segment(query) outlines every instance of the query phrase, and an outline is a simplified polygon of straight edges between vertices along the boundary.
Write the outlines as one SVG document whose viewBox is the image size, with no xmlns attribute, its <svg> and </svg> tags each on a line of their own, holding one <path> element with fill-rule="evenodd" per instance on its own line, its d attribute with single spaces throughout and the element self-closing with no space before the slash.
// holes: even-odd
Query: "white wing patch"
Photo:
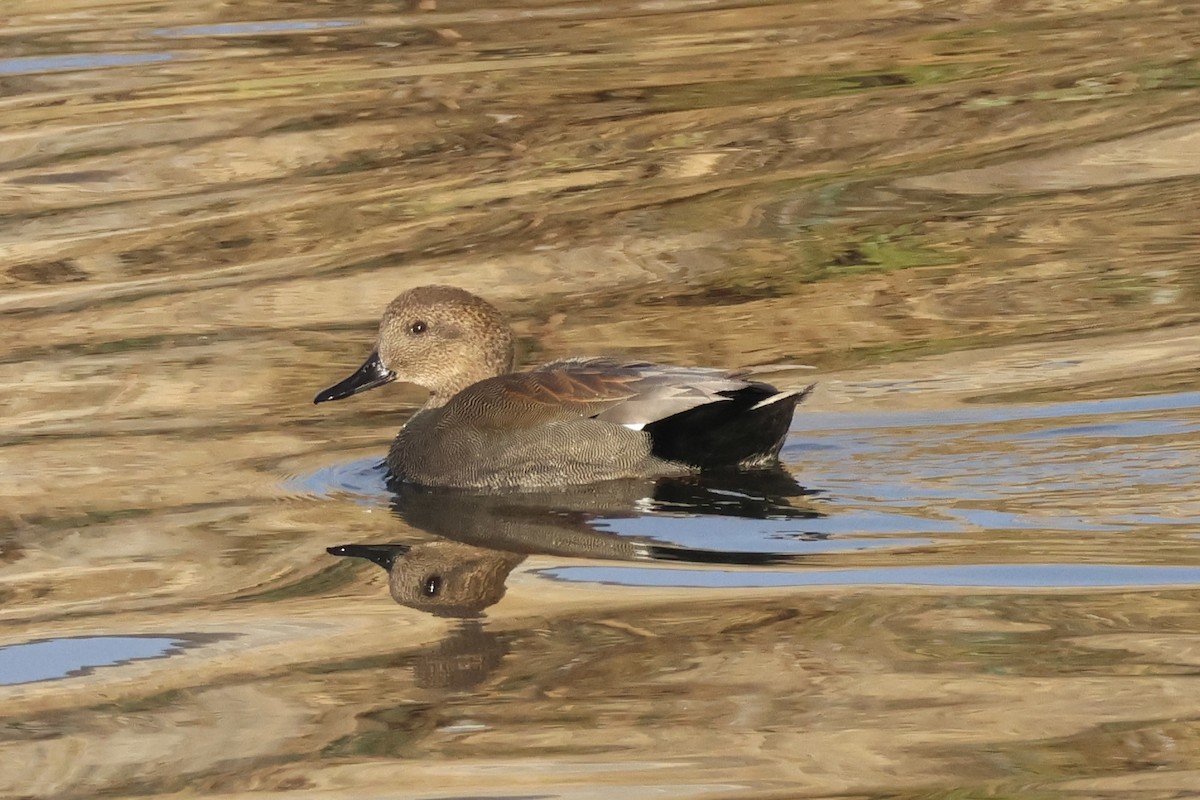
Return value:
<svg viewBox="0 0 1200 800">
<path fill-rule="evenodd" d="M 786 392 L 781 392 L 768 397 L 751 407 L 751 410 L 755 410 L 793 396 L 799 393 L 796 391 L 788 391 Z"/>
</svg>

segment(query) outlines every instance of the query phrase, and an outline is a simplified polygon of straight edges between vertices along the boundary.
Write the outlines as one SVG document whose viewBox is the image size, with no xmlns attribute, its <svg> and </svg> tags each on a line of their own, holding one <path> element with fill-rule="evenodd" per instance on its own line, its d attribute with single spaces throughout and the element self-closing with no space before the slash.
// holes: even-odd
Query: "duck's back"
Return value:
<svg viewBox="0 0 1200 800">
<path fill-rule="evenodd" d="M 578 484 L 621 478 L 681 474 L 699 468 L 757 463 L 775 458 L 799 396 L 716 369 L 674 367 L 604 358 L 578 358 L 553 362 L 529 371 L 512 373 L 480 381 L 459 392 L 445 406 L 420 410 L 399 433 L 387 458 L 393 476 L 425 485 L 496 489 Z"/>
</svg>

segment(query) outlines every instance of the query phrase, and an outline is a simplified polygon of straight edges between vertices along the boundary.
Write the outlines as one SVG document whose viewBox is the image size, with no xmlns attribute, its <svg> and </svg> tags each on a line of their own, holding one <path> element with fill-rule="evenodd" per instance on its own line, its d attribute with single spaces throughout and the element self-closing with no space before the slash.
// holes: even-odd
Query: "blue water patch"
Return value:
<svg viewBox="0 0 1200 800">
<path fill-rule="evenodd" d="M 1114 532 L 1123 530 L 1129 526 L 1111 523 L 1102 523 L 1094 520 L 1060 515 L 1046 515 L 1026 514 L 985 509 L 974 509 L 961 507 L 953 508 L 952 513 L 961 518 L 969 525 L 984 529 L 1018 531 L 1069 531 Z"/>
<path fill-rule="evenodd" d="M 1200 408 L 1200 392 L 1178 392 L 1174 393 L 1030 406 L 982 406 L 975 408 L 958 408 L 933 411 L 899 411 L 859 413 L 797 412 L 792 428 L 794 432 L 881 428 L 918 428 L 916 427 L 979 424 L 992 424 L 1025 420 L 1049 419 L 1098 414 L 1107 415 L 1129 413 Z"/>
<path fill-rule="evenodd" d="M 933 545 L 935 539 L 910 536 L 873 536 L 847 535 L 847 530 L 890 534 L 912 532 L 901 526 L 881 524 L 878 528 L 850 523 L 840 528 L 835 518 L 792 520 L 778 520 L 717 516 L 645 516 L 596 520 L 593 525 L 596 529 L 628 537 L 645 538 L 682 547 L 715 551 L 734 550 L 798 555 L 856 551 L 885 548 L 901 548 L 908 549 Z M 868 515 L 847 514 L 848 518 L 863 522 Z M 950 527 L 946 532 L 958 532 L 958 528 Z"/>
<path fill-rule="evenodd" d="M 1041 439 L 1095 437 L 1118 438 L 1137 438 L 1168 435 L 1183 435 L 1193 433 L 1200 429 L 1200 425 L 1184 422 L 1180 420 L 1146 419 L 1088 425 L 1078 425 L 1047 429 L 1015 434 L 984 437 L 985 440 L 1003 441 L 1013 439 Z"/>
<path fill-rule="evenodd" d="M 167 657 L 178 654 L 189 644 L 188 640 L 165 637 L 134 636 L 94 636 L 40 640 L 16 645 L 0 647 L 0 685 L 11 685 L 65 678 L 83 674 L 92 669 L 128 663 L 132 661 Z"/>
<path fill-rule="evenodd" d="M 175 55 L 167 53 L 134 53 L 132 54 L 86 54 L 0 59 L 0 75 L 12 75 L 33 74 L 59 71 L 88 70 L 160 63 L 173 60 Z"/>
<path fill-rule="evenodd" d="M 574 566 L 543 569 L 536 572 L 555 580 L 641 587 L 706 588 L 747 588 L 845 586 L 905 586 L 1044 589 L 1053 588 L 1124 588 L 1193 585 L 1200 584 L 1200 567 L 1057 564 L 986 564 L 978 565 L 907 567 L 833 570 L 753 571 L 675 569 L 617 566 Z"/>
<path fill-rule="evenodd" d="M 372 506 L 386 506 L 392 496 L 386 485 L 387 466 L 378 456 L 336 463 L 307 474 L 288 476 L 282 483 L 283 489 L 290 493 L 323 498 L 346 497 L 361 505 Z"/>
<path fill-rule="evenodd" d="M 780 520 L 719 516 L 669 516 L 647 515 L 625 518 L 600 519 L 593 524 L 596 529 L 627 536 L 646 537 L 680 546 L 707 549 L 755 549 L 755 543 L 772 552 L 794 552 L 799 553 L 845 551 L 884 547 L 908 547 L 929 544 L 931 540 L 923 538 L 890 538 L 895 534 L 960 533 L 962 525 L 880 512 L 849 510 L 845 513 L 812 519 Z M 887 534 L 886 538 L 854 534 Z M 823 546 L 816 543 L 836 538 Z"/>
<path fill-rule="evenodd" d="M 280 20 L 200 25 L 161 28 L 151 31 L 151 35 L 166 38 L 179 38 L 195 36 L 230 36 L 318 31 L 333 29 L 360 27 L 365 24 L 362 20 Z"/>
</svg>

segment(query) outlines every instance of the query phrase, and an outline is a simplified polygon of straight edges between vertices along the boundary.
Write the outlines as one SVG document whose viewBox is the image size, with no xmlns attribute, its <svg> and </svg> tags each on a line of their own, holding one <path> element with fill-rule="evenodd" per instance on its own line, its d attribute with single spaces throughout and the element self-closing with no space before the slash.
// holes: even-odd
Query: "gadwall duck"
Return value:
<svg viewBox="0 0 1200 800">
<path fill-rule="evenodd" d="M 514 336 L 496 307 L 463 289 L 445 286 L 424 286 L 404 292 L 389 304 L 381 321 L 375 349 L 353 375 L 316 395 L 314 403 L 340 399 L 397 380 L 428 388 L 430 400 L 403 426 L 390 448 L 387 463 L 393 479 L 428 486 L 480 489 L 518 489 L 583 484 L 621 478 L 678 475 L 712 468 L 765 466 L 776 462 L 796 406 L 813 387 L 785 391 L 741 373 L 709 368 L 671 366 L 601 357 L 563 359 L 514 373 Z"/>
</svg>

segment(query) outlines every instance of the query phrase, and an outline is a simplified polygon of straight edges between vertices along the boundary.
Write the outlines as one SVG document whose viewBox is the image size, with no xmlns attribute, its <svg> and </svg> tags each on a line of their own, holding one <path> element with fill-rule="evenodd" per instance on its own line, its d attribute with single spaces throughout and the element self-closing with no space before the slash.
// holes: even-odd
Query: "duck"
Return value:
<svg viewBox="0 0 1200 800">
<path fill-rule="evenodd" d="M 754 369 L 732 371 L 710 367 L 675 366 L 606 356 L 566 357 L 515 372 L 515 334 L 499 310 L 485 299 L 458 287 L 428 284 L 402 292 L 384 309 L 373 350 L 353 374 L 315 395 L 314 404 L 339 400 L 398 380 L 428 389 L 429 399 L 403 426 L 390 446 L 386 460 L 390 480 L 423 486 L 471 490 L 523 490 L 582 485 L 620 479 L 677 476 L 717 469 L 748 469 L 776 465 L 796 408 L 816 385 L 782 389 L 754 377 Z"/>
</svg>

